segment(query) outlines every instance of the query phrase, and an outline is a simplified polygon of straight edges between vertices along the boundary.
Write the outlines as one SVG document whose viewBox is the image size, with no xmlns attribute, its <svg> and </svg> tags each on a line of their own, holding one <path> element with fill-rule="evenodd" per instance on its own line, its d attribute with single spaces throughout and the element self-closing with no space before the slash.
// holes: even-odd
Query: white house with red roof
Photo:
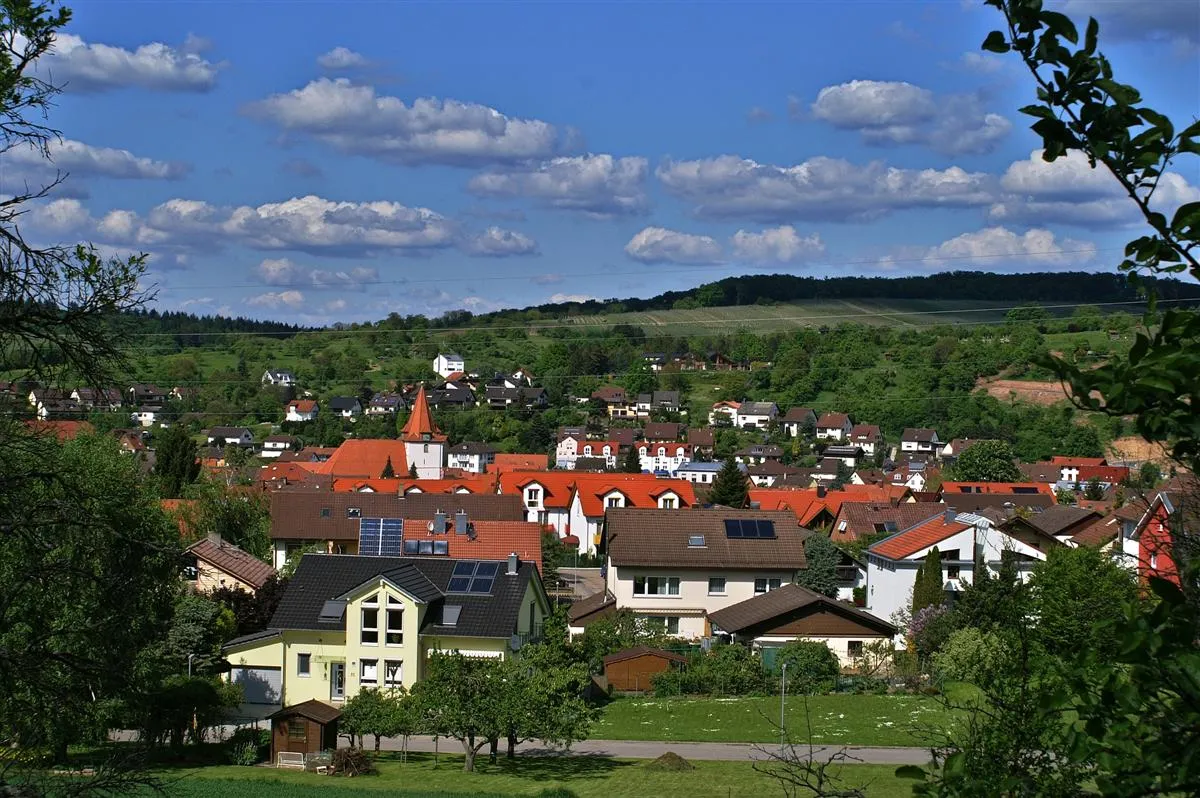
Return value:
<svg viewBox="0 0 1200 798">
<path fill-rule="evenodd" d="M 1023 527 L 1020 533 L 1004 531 L 983 515 L 960 513 L 942 506 L 930 504 L 930 517 L 909 526 L 871 545 L 867 551 L 867 587 L 866 610 L 877 617 L 890 620 L 899 610 L 910 608 L 917 571 L 929 553 L 936 547 L 940 555 L 944 588 L 947 593 L 955 593 L 973 581 L 976 560 L 980 558 L 991 573 L 998 573 L 1003 556 L 1014 556 L 1020 580 L 1026 580 L 1035 563 L 1045 560 L 1047 550 L 1063 544 L 1054 538 Z"/>
<path fill-rule="evenodd" d="M 447 438 L 434 423 L 425 393 L 424 385 L 420 385 L 409 419 L 399 436 L 404 445 L 407 463 L 410 469 L 415 469 L 417 479 L 441 479 L 444 464 Z"/>
<path fill-rule="evenodd" d="M 642 471 L 654 473 L 666 472 L 673 476 L 682 467 L 692 461 L 692 446 L 686 443 L 674 442 L 652 442 L 640 441 L 637 445 Z"/>
<path fill-rule="evenodd" d="M 310 399 L 298 399 L 290 401 L 286 407 L 285 420 L 289 422 L 308 422 L 316 419 L 319 412 L 319 407 L 317 401 Z"/>
<path fill-rule="evenodd" d="M 572 435 L 565 437 L 559 441 L 556 447 L 556 468 L 568 470 L 574 470 L 577 458 L 602 458 L 608 468 L 613 469 L 617 467 L 620 444 L 616 441 L 598 441 Z"/>
<path fill-rule="evenodd" d="M 708 421 L 710 426 L 715 426 L 721 424 L 726 424 L 730 426 L 737 426 L 738 413 L 741 403 L 734 401 L 720 401 L 713 404 L 708 415 Z"/>
</svg>

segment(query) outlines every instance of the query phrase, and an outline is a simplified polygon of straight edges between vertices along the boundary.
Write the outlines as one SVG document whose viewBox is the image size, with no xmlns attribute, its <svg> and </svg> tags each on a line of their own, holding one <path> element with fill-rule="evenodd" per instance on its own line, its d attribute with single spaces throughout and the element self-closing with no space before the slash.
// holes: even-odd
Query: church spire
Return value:
<svg viewBox="0 0 1200 798">
<path fill-rule="evenodd" d="M 402 431 L 401 440 L 408 442 L 429 441 L 440 441 L 446 438 L 435 425 L 426 396 L 423 383 L 419 388 L 409 417 Z"/>
</svg>

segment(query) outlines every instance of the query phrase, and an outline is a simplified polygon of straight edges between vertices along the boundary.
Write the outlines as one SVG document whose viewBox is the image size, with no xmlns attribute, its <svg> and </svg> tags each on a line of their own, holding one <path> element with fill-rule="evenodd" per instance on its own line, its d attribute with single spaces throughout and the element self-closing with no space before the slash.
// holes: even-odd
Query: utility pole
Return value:
<svg viewBox="0 0 1200 798">
<path fill-rule="evenodd" d="M 780 734 L 781 738 L 780 747 L 780 754 L 781 760 L 785 755 L 786 735 L 785 724 L 786 675 L 787 664 L 785 661 L 782 665 L 781 683 L 780 726 Z"/>
</svg>

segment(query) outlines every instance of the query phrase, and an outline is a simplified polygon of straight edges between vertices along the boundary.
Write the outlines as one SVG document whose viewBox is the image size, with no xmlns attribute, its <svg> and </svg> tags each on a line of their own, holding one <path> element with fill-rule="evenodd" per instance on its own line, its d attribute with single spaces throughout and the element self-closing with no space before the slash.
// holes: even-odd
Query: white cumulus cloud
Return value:
<svg viewBox="0 0 1200 798">
<path fill-rule="evenodd" d="M 929 268 L 1026 268 L 1069 267 L 1083 265 L 1095 259 L 1098 250 L 1093 242 L 1065 238 L 1059 239 L 1048 229 L 1036 228 L 1017 233 L 1000 225 L 958 235 L 931 248 L 904 248 L 880 261 L 885 266 L 893 266 L 897 261 L 920 260 Z"/>
<path fill-rule="evenodd" d="M 250 297 L 245 300 L 247 305 L 270 308 L 287 307 L 293 309 L 297 309 L 304 305 L 305 298 L 302 292 L 293 290 L 278 292 L 269 292 Z"/>
<path fill-rule="evenodd" d="M 818 234 L 801 237 L 791 225 L 784 225 L 774 228 L 768 228 L 756 233 L 743 230 L 737 231 L 731 239 L 732 251 L 735 258 L 746 261 L 788 263 L 809 260 L 824 255 L 825 245 Z"/>
<path fill-rule="evenodd" d="M 548 302 L 556 304 L 567 303 L 585 303 L 591 301 L 598 301 L 597 297 L 586 294 L 579 294 L 555 293 L 548 298 Z"/>
<path fill-rule="evenodd" d="M 191 168 L 185 163 L 136 156 L 128 150 L 93 146 L 78 140 L 51 140 L 48 145 L 49 159 L 38 149 L 27 144 L 19 145 L 4 153 L 0 160 L 1 168 L 16 168 L 23 173 L 52 175 L 55 170 L 82 177 L 103 177 L 120 179 L 175 180 L 187 175 Z"/>
<path fill-rule="evenodd" d="M 537 243 L 533 239 L 518 232 L 491 226 L 481 233 L 465 238 L 461 244 L 462 249 L 470 255 L 484 257 L 503 257 L 533 255 L 537 253 Z"/>
<path fill-rule="evenodd" d="M 694 214 L 705 218 L 742 219 L 768 223 L 798 220 L 860 221 L 878 218 L 898 210 L 928 208 L 965 208 L 986 206 L 995 199 L 995 178 L 989 174 L 968 172 L 958 167 L 918 170 L 889 167 L 878 161 L 859 166 L 841 159 L 817 157 L 793 166 L 765 164 L 731 154 L 691 161 L 666 161 L 655 171 L 658 178 L 669 193 L 692 205 Z"/>
<path fill-rule="evenodd" d="M 552 124 L 537 120 L 513 118 L 487 106 L 450 99 L 418 98 L 409 105 L 397 97 L 377 95 L 372 87 L 352 84 L 349 80 L 321 78 L 290 92 L 274 95 L 247 107 L 248 114 L 270 122 L 289 132 L 311 136 L 342 152 L 408 164 L 433 163 L 466 166 L 512 162 L 555 155 L 560 133 Z"/>
<path fill-rule="evenodd" d="M 324 270 L 298 264 L 287 258 L 263 259 L 255 270 L 255 275 L 264 283 L 271 286 L 310 287 L 316 289 L 342 288 L 365 289 L 367 284 L 378 282 L 379 278 L 378 270 L 374 268 L 362 267 L 340 270 Z"/>
<path fill-rule="evenodd" d="M 134 50 L 98 43 L 88 43 L 76 35 L 59 33 L 51 51 L 38 60 L 36 67 L 39 73 L 51 78 L 57 86 L 65 83 L 67 93 L 96 93 L 119 88 L 136 87 L 152 90 L 176 92 L 206 92 L 214 88 L 222 64 L 210 62 L 200 54 L 199 39 L 191 36 L 182 48 L 158 42 L 141 45 Z M 24 47 L 24 39 L 17 39 L 14 50 Z"/>
<path fill-rule="evenodd" d="M 933 92 L 906 82 L 863 80 L 854 80 L 821 89 L 812 107 L 813 116 L 841 129 L 859 131 L 866 143 L 880 145 L 919 144 L 949 155 L 991 152 L 1012 129 L 1011 122 L 999 114 L 987 112 L 976 95 L 954 95 L 936 96 Z"/>
<path fill-rule="evenodd" d="M 616 158 L 608 154 L 589 154 L 581 156 L 556 158 L 526 166 L 490 171 L 477 175 L 468 182 L 468 190 L 479 196 L 502 197 L 528 197 L 554 208 L 578 211 L 601 217 L 639 213 L 647 207 L 644 185 L 648 170 L 647 159 L 639 157 Z"/>
<path fill-rule="evenodd" d="M 1033 150 L 1028 159 L 1012 162 L 999 181 L 1004 195 L 987 210 L 989 220 L 1000 223 L 1042 224 L 1055 222 L 1093 228 L 1105 228 L 1137 224 L 1141 218 L 1135 206 L 1105 167 L 1092 168 L 1084 154 L 1073 151 L 1052 162 L 1044 161 L 1041 150 Z M 1170 216 L 1182 203 L 1200 201 L 1200 189 L 1175 171 L 1162 174 L 1152 201 L 1153 208 Z"/>
<path fill-rule="evenodd" d="M 684 264 L 709 264 L 722 262 L 722 247 L 716 240 L 708 236 L 688 234 L 659 227 L 650 226 L 643 229 L 630 240 L 624 250 L 632 259 L 645 263 L 659 263 L 668 262 Z"/>
<path fill-rule="evenodd" d="M 343 46 L 338 46 L 321 55 L 317 59 L 317 63 L 321 68 L 333 71 L 359 68 L 367 66 L 370 62 L 364 56 Z"/>
</svg>

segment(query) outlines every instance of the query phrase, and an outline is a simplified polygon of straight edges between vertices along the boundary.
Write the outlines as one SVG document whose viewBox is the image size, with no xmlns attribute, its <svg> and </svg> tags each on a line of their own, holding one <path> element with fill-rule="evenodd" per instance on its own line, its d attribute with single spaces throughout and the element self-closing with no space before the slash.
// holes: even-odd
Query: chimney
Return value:
<svg viewBox="0 0 1200 798">
<path fill-rule="evenodd" d="M 824 498 L 827 492 L 825 485 L 818 485 L 816 489 L 816 493 L 818 498 Z"/>
<path fill-rule="evenodd" d="M 955 521 L 957 517 L 957 511 L 953 508 L 949 508 L 944 511 L 944 523 L 951 523 Z"/>
<path fill-rule="evenodd" d="M 435 534 L 444 534 L 447 530 L 447 521 L 446 514 L 439 510 L 434 515 L 432 532 Z"/>
<path fill-rule="evenodd" d="M 456 534 L 460 534 L 464 535 L 468 533 L 469 529 L 469 519 L 466 511 L 460 509 L 455 515 L 454 523 Z"/>
<path fill-rule="evenodd" d="M 219 532 L 209 531 L 206 536 L 208 541 L 213 544 L 217 546 L 223 545 L 223 540 Z"/>
<path fill-rule="evenodd" d="M 518 555 L 514 552 L 509 554 L 507 564 L 507 575 L 517 575 L 519 566 L 520 563 Z"/>
</svg>

